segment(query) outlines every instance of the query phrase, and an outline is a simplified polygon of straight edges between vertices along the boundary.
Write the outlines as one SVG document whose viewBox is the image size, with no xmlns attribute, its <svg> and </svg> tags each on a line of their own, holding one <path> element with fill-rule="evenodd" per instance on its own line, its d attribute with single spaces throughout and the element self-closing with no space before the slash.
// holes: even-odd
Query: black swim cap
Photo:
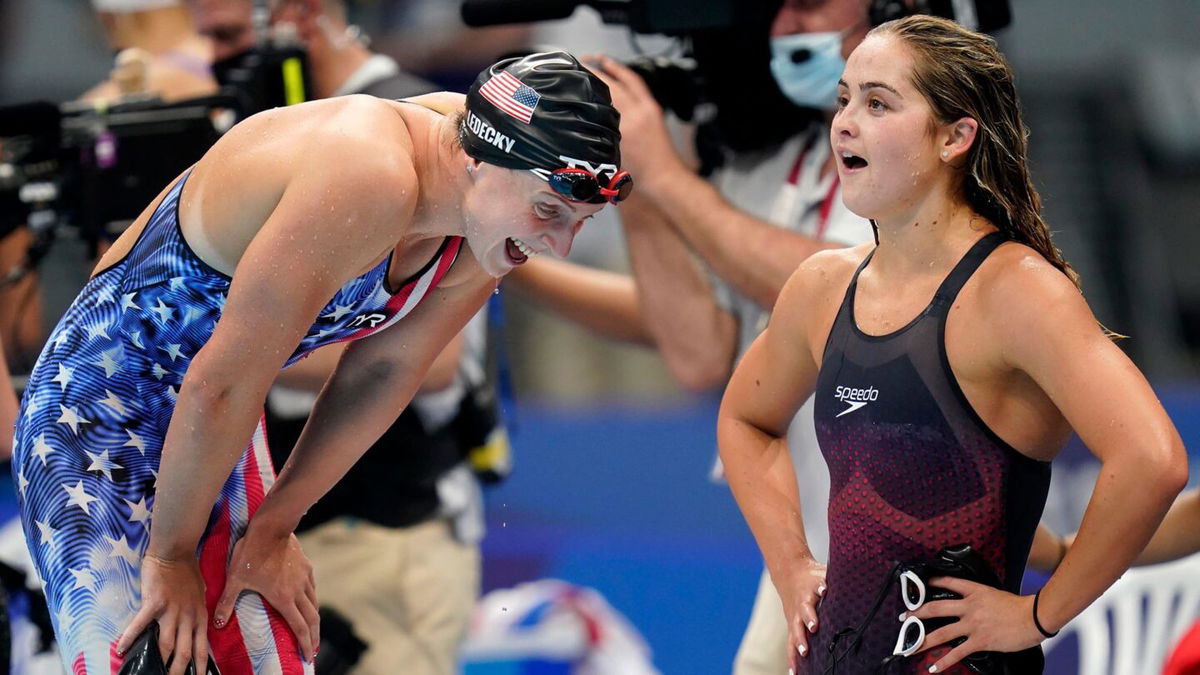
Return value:
<svg viewBox="0 0 1200 675">
<path fill-rule="evenodd" d="M 466 117 L 459 137 L 464 151 L 473 158 L 508 169 L 537 169 L 580 168 L 611 177 L 620 167 L 619 114 L 612 105 L 608 86 L 566 52 L 556 51 L 503 60 L 482 71 L 466 95 Z"/>
</svg>

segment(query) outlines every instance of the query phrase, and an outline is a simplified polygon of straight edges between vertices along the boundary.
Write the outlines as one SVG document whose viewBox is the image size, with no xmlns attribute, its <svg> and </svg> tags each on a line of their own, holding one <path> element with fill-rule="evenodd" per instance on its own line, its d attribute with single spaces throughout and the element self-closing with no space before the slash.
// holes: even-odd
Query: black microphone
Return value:
<svg viewBox="0 0 1200 675">
<path fill-rule="evenodd" d="M 462 19 L 466 25 L 473 27 L 481 27 L 517 23 L 525 23 L 549 20 L 563 19 L 569 17 L 582 0 L 463 0 L 460 10 Z"/>
</svg>

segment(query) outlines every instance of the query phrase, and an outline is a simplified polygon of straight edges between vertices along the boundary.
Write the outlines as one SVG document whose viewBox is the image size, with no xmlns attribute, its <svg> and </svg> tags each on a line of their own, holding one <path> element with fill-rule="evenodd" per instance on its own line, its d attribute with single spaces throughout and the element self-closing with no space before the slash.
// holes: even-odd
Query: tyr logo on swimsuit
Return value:
<svg viewBox="0 0 1200 675">
<path fill-rule="evenodd" d="M 382 322 L 387 319 L 386 315 L 378 313 L 370 313 L 357 316 L 351 321 L 347 325 L 352 328 L 366 325 L 371 328 L 377 327 Z"/>
<path fill-rule="evenodd" d="M 872 386 L 864 389 L 841 386 L 837 386 L 835 390 L 835 398 L 850 406 L 835 417 L 840 417 L 863 407 L 874 401 L 878 400 L 879 395 L 879 391 Z"/>
</svg>

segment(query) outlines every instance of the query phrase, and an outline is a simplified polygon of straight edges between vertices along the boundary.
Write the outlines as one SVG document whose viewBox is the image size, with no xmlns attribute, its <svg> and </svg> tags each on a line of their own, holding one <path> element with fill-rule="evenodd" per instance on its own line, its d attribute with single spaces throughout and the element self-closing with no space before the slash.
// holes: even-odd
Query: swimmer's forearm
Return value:
<svg viewBox="0 0 1200 675">
<path fill-rule="evenodd" d="M 797 486 L 785 437 L 776 437 L 722 411 L 718 424 L 718 440 L 726 478 L 737 503 L 757 542 L 767 567 L 777 587 L 781 586 L 789 575 L 797 570 L 799 561 L 813 559 L 804 530 Z"/>
<path fill-rule="evenodd" d="M 148 553 L 164 559 L 181 559 L 193 556 L 221 487 L 242 455 L 260 417 L 269 377 L 260 382 L 243 381 L 224 387 L 217 385 L 214 378 L 186 377 L 164 443 L 157 485 Z"/>
<path fill-rule="evenodd" d="M 405 367 L 401 363 L 379 361 L 364 365 L 355 365 L 353 344 L 318 398 L 301 435 L 271 490 L 253 519 L 256 526 L 266 526 L 277 532 L 291 532 L 308 509 L 335 484 L 395 420 L 415 394 L 420 377 L 404 377 Z"/>
<path fill-rule="evenodd" d="M 1165 477 L 1178 475 L 1172 461 L 1147 454 L 1127 453 L 1104 461 L 1093 493 L 1075 540 L 1043 590 L 1037 618 L 1048 631 L 1057 631 L 1096 599 L 1127 569 L 1147 543 L 1182 485 L 1174 479 Z"/>
</svg>

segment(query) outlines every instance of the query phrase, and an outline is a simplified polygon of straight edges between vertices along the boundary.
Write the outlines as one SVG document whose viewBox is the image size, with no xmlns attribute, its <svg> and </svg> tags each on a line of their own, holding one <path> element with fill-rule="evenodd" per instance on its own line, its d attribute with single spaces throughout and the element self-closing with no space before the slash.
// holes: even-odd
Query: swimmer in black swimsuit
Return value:
<svg viewBox="0 0 1200 675">
<path fill-rule="evenodd" d="M 1026 143 L 1011 71 L 991 39 L 941 19 L 918 15 L 875 28 L 847 60 L 831 134 L 847 206 L 877 225 L 877 245 L 819 253 L 800 266 L 779 298 L 769 327 L 750 349 L 727 388 L 720 415 L 719 440 L 729 482 L 760 547 L 786 609 L 797 673 L 968 672 L 960 660 L 979 651 L 1018 652 L 1036 646 L 1098 597 L 1137 556 L 1186 479 L 1186 458 L 1179 436 L 1143 377 L 1098 324 L 1080 293 L 1074 273 L 1051 242 L 1026 165 Z M 1044 504 L 1051 460 L 1075 430 L 1104 464 L 1075 546 L 1038 597 L 1016 595 L 1031 539 Z M 808 553 L 783 435 L 796 408 L 812 392 L 816 399 L 815 417 L 821 449 L 830 470 L 830 558 L 827 574 Z M 959 543 L 970 545 L 999 581 L 999 588 L 954 578 L 936 578 L 933 585 L 964 597 L 928 601 L 908 579 L 904 598 L 894 563 L 922 562 Z M 925 632 L 925 622 L 949 617 L 958 621 Z"/>
</svg>

